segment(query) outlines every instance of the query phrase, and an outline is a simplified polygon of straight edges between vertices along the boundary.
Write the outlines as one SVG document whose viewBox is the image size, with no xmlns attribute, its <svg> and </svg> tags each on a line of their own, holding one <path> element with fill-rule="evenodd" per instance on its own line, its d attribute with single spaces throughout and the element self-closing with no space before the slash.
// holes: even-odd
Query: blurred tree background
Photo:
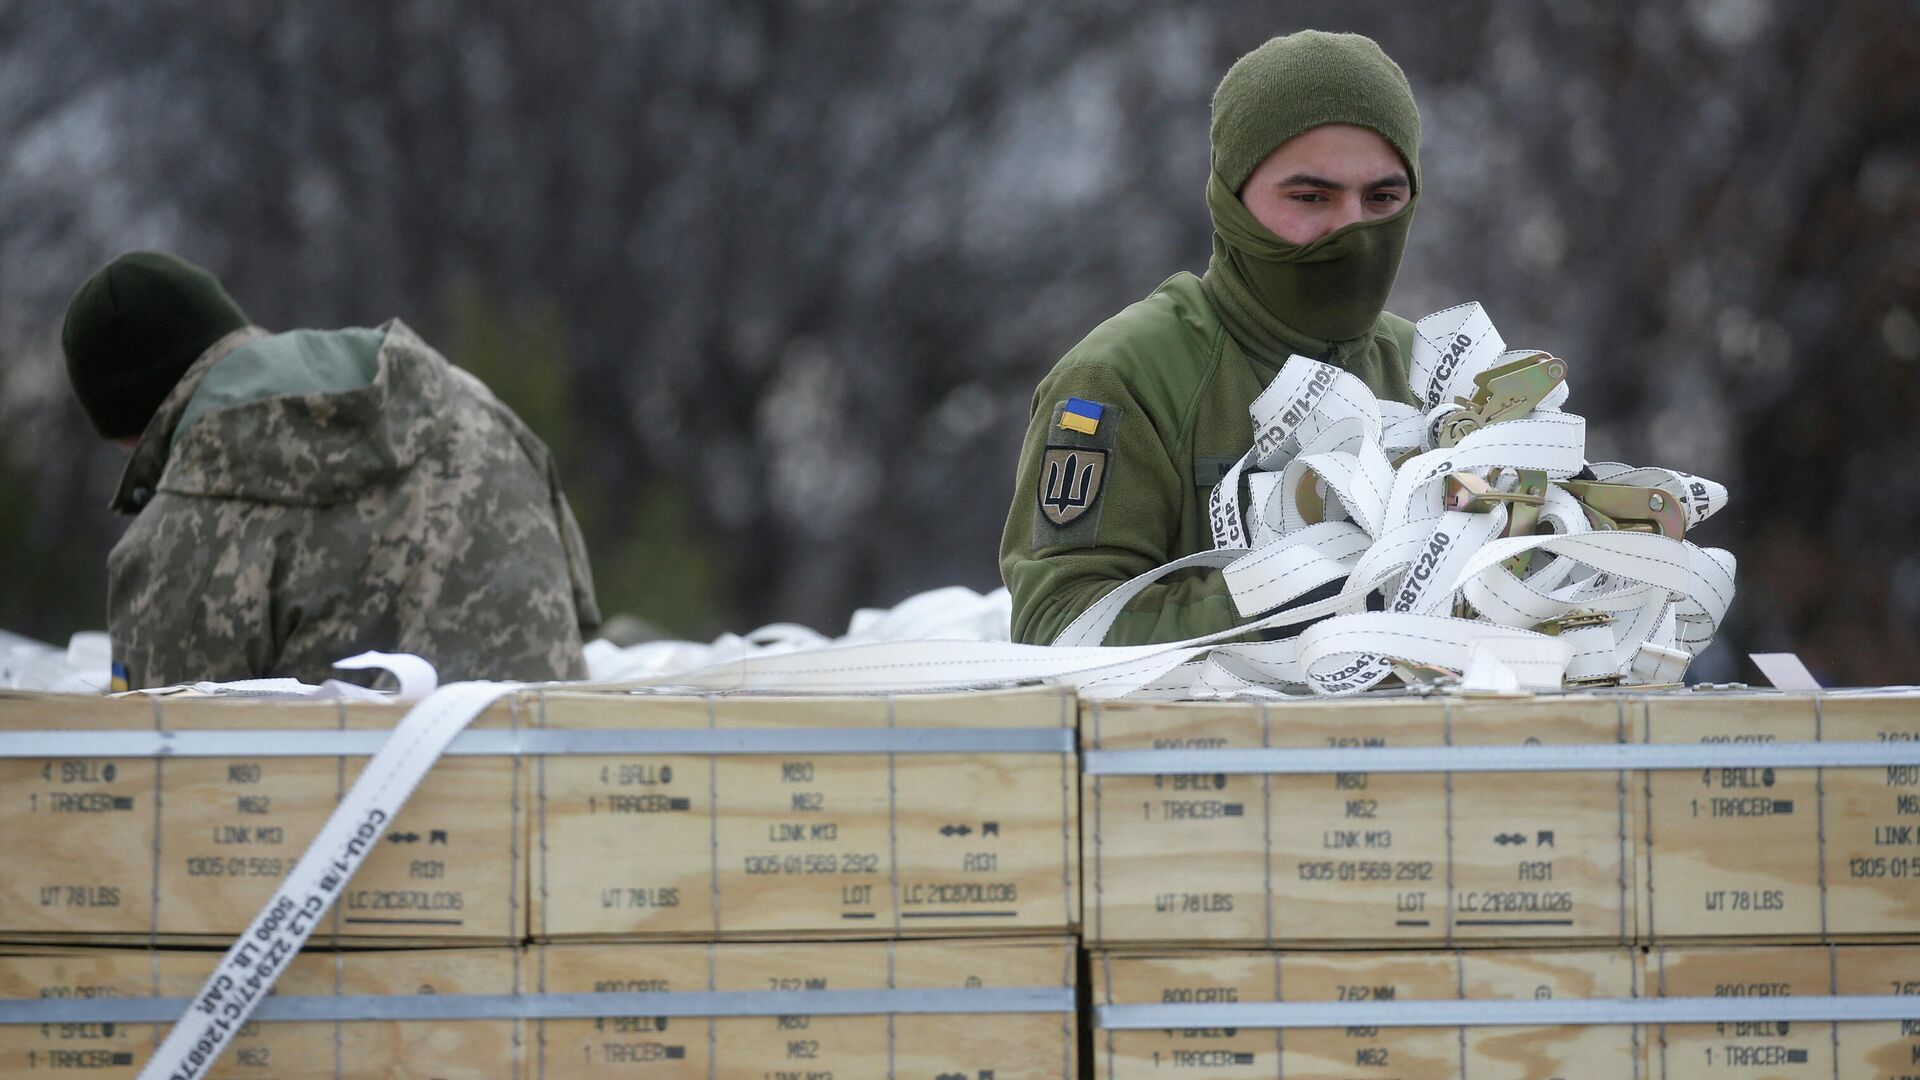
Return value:
<svg viewBox="0 0 1920 1080">
<path fill-rule="evenodd" d="M 124 526 L 104 510 L 124 455 L 94 440 L 67 391 L 58 346 L 60 316 L 76 283 L 117 251 L 170 249 L 212 268 L 257 321 L 270 327 L 372 325 L 397 314 L 496 388 L 556 450 L 592 549 L 603 605 L 691 637 L 787 619 L 838 632 L 851 610 L 943 584 L 997 585 L 996 548 L 1032 388 L 1053 361 L 1096 323 L 1206 256 L 1207 101 L 1230 61 L 1271 35 L 1311 25 L 1372 33 L 1407 70 L 1423 108 L 1427 188 L 1392 308 L 1408 317 L 1478 298 L 1509 340 L 1573 359 L 1576 409 L 1592 421 L 1591 457 L 1686 468 L 1726 482 L 1736 501 L 1699 536 L 1741 556 L 1741 598 L 1698 678 L 1747 678 L 1747 650 L 1797 650 L 1832 683 L 1920 682 L 1920 5 L 1911 0 L 1397 3 L 893 3 L 784 0 L 531 4 L 494 0 L 350 0 L 333 4 L 0 2 L 0 627 L 50 640 L 104 624 L 104 555 Z"/>
</svg>

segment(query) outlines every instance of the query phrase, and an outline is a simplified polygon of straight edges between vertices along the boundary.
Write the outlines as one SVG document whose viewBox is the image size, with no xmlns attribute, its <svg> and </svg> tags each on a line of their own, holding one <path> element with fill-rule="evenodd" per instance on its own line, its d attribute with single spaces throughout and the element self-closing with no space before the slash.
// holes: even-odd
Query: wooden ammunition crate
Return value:
<svg viewBox="0 0 1920 1080">
<path fill-rule="evenodd" d="M 1696 940 L 1865 941 L 1920 935 L 1920 765 L 1871 768 L 1749 768 L 1541 773 L 1222 775 L 1084 778 L 1088 938 L 1105 946 L 1172 944 L 1336 946 Z M 1743 742 L 1910 742 L 1920 738 L 1920 696 L 1891 693 L 1791 695 L 1703 693 L 1512 700 L 1352 701 L 1274 705 L 1084 704 L 1081 742 L 1086 749 L 1301 747 Z"/>
<path fill-rule="evenodd" d="M 331 1078 L 345 1076 L 430 1076 L 444 1080 L 511 1080 L 524 1075 L 529 1051 L 526 1022 L 511 1020 L 408 1021 L 370 1019 L 338 1022 L 247 1022 L 211 1072 L 211 1077 Z M 514 948 L 365 952 L 306 952 L 294 959 L 275 989 L 282 995 L 506 994 L 520 991 L 523 954 Z M 62 949 L 46 947 L 27 955 L 0 955 L 0 1000 L 21 998 L 186 997 L 196 992 L 219 958 L 211 951 L 111 949 Z M 0 1077 L 86 1076 L 106 1080 L 135 1077 L 166 1034 L 167 1023 L 58 1023 L 0 1026 Z"/>
<path fill-rule="evenodd" d="M 367 758 L 238 756 L 232 758 L 0 759 L 0 940 L 87 943 L 163 942 L 222 945 L 243 930 L 308 846 Z M 525 838 L 518 808 L 527 767 L 514 757 L 443 758 L 426 777 L 316 933 L 315 942 L 517 942 L 525 936 Z M 0 733 L 43 730 L 130 730 L 389 729 L 406 713 L 406 705 L 288 702 L 185 696 L 108 698 L 0 693 Z M 503 700 L 473 722 L 475 728 L 512 726 L 520 715 L 517 703 Z"/>
<path fill-rule="evenodd" d="M 1648 940 L 1677 941 L 1716 938 L 1837 941 L 1920 935 L 1920 765 L 1866 769 L 1718 769 L 1649 773 L 1642 778 L 1640 877 L 1644 884 L 1642 933 Z M 1648 742 L 1911 742 L 1920 739 L 1920 696 L 1846 693 L 1816 696 L 1698 695 L 1650 697 L 1634 707 L 1645 714 L 1638 726 Z"/>
<path fill-rule="evenodd" d="M 1457 942 L 1630 942 L 1634 931 L 1631 776 L 1613 770 L 1550 774 L 1399 774 L 1087 776 L 1083 782 L 1089 943 L 1329 946 L 1445 945 Z M 1612 743 L 1637 738 L 1640 712 L 1617 699 L 1572 696 L 1523 701 L 1413 700 L 1313 702 L 1272 705 L 1085 703 L 1081 735 L 1083 749 L 1319 748 Z"/>
<path fill-rule="evenodd" d="M 1564 999 L 1678 997 L 1776 997 L 1833 995 L 1915 995 L 1915 1019 L 1899 1021 L 1816 1022 L 1776 1021 L 1713 1024 L 1426 1028 L 1360 1027 L 1288 1030 L 1215 1027 L 1115 1031 L 1094 1026 L 1092 1055 L 1099 1080 L 1131 1080 L 1168 1075 L 1303 1080 L 1368 1075 L 1495 1080 L 1552 1077 L 1568 1080 L 1680 1080 L 1698 1077 L 1893 1080 L 1920 1075 L 1920 944 L 1863 946 L 1663 946 L 1643 955 L 1636 949 L 1547 950 L 1500 949 L 1390 953 L 1201 952 L 1095 954 L 1093 976 L 1095 1004 Z"/>
<path fill-rule="evenodd" d="M 1794 1078 L 1837 1077 L 1846 1080 L 1902 1080 L 1920 1075 L 1920 944 L 1858 946 L 1659 947 L 1647 954 L 1643 993 L 1649 996 L 1763 997 L 1823 995 L 1916 995 L 1911 1020 L 1866 1022 L 1780 1022 L 1654 1026 L 1648 1034 L 1649 1077 L 1662 1079 L 1771 1077 Z"/>
<path fill-rule="evenodd" d="M 1334 1029 L 1281 1030 L 1219 1027 L 1116 1031 L 1094 1027 L 1092 1055 L 1099 1080 L 1139 1080 L 1167 1076 L 1201 1076 L 1223 1080 L 1316 1080 L 1370 1075 L 1485 1080 L 1635 1080 L 1641 1037 L 1632 1026 L 1409 1028 L 1363 1026 Z M 1586 950 L 1472 950 L 1393 953 L 1333 952 L 1316 953 L 1226 952 L 1095 954 L 1092 976 L 1095 1003 L 1104 1005 L 1443 1000 L 1525 1000 L 1541 998 L 1624 998 L 1634 996 L 1636 954 L 1629 948 Z"/>
<path fill-rule="evenodd" d="M 534 1074 L 554 1080 L 642 1075 L 667 1080 L 896 1077 L 1010 1080 L 1076 1080 L 1079 1026 L 1073 1012 L 951 1015 L 745 1016 L 714 1018 L 617 1017 L 539 1021 Z M 1073 988 L 1077 957 L 1070 940 L 971 939 L 788 943 L 553 945 L 536 947 L 536 987 L 548 993 L 1009 988 Z"/>
<path fill-rule="evenodd" d="M 532 934 L 543 940 L 641 938 L 689 940 L 1069 931 L 1079 922 L 1076 766 L 1071 752 L 651 755 L 547 756 L 534 765 Z M 1026 690 L 933 696 L 826 698 L 682 698 L 551 692 L 533 703 L 534 721 L 546 729 L 763 729 L 1064 728 L 1075 722 L 1074 699 L 1064 690 Z"/>
</svg>

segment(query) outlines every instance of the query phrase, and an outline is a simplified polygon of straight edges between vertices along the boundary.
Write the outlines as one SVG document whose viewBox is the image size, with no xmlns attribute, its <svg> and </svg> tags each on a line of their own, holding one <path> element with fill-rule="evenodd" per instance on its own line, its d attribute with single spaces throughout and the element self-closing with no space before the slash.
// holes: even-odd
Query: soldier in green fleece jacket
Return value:
<svg viewBox="0 0 1920 1080">
<path fill-rule="evenodd" d="M 331 669 L 332 662 L 370 649 L 416 653 L 436 664 L 443 678 L 577 679 L 586 676 L 581 639 L 599 622 L 585 548 L 547 449 L 479 380 L 450 364 L 397 319 L 377 328 L 271 334 L 251 324 L 211 274 L 169 255 L 137 252 L 120 257 L 83 283 L 69 307 L 62 340 L 74 391 L 98 432 L 134 451 L 112 506 L 137 517 L 109 557 L 109 621 L 117 684 L 142 687 L 287 675 L 311 682 L 352 676 Z"/>
<path fill-rule="evenodd" d="M 1147 297 L 1100 325 L 1061 359 L 1036 390 L 999 560 L 1013 599 L 1013 640 L 1047 644 L 1096 600 L 1132 577 L 1213 545 L 1206 513 L 1211 487 L 1252 445 L 1249 406 L 1293 353 L 1332 363 L 1359 377 L 1379 397 L 1412 403 L 1408 374 L 1413 324 L 1382 310 L 1399 267 L 1419 189 L 1419 115 L 1405 76 L 1373 41 L 1363 36 L 1306 31 L 1270 40 L 1232 65 L 1213 97 L 1207 202 L 1214 226 L 1213 253 L 1204 276 L 1178 272 Z M 1237 611 L 1219 570 L 1191 568 L 1150 586 L 1126 606 L 1105 639 L 1109 646 L 1171 641 L 1232 628 L 1255 614 Z"/>
</svg>

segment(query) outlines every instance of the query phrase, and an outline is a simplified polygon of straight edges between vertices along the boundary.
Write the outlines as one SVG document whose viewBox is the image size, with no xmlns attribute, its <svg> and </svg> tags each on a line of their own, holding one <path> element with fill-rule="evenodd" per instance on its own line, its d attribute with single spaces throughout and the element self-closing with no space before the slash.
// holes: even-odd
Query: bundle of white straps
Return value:
<svg viewBox="0 0 1920 1080">
<path fill-rule="evenodd" d="M 1210 696 L 1261 687 L 1339 695 L 1481 666 L 1509 673 L 1520 688 L 1671 683 L 1710 642 L 1734 595 L 1733 555 L 1587 511 L 1600 497 L 1644 489 L 1641 519 L 1680 534 L 1726 504 L 1725 487 L 1679 471 L 1586 461 L 1584 419 L 1561 409 L 1568 395 L 1565 362 L 1534 350 L 1508 351 L 1479 304 L 1470 303 L 1436 313 L 1417 323 L 1409 380 L 1424 407 L 1376 399 L 1356 377 L 1326 364 L 1294 355 L 1252 407 L 1255 445 L 1214 489 L 1210 515 L 1216 547 L 1133 579 L 1089 609 L 1054 644 L 1097 645 L 1123 607 L 1147 586 L 1181 570 L 1219 567 L 1239 611 L 1266 631 L 1321 620 L 1268 642 L 1222 648 L 1175 676 Z M 1551 388 L 1536 401 L 1503 395 L 1502 373 L 1527 386 Z"/>
<path fill-rule="evenodd" d="M 1356 377 L 1329 365 L 1294 355 L 1251 408 L 1255 445 L 1215 488 L 1210 510 L 1216 546 L 1129 581 L 1089 608 L 1049 647 L 978 641 L 881 641 L 736 658 L 700 670 L 648 679 L 650 685 L 682 689 L 841 692 L 932 690 L 1042 680 L 1074 686 L 1086 698 L 1346 695 L 1395 686 L 1461 682 L 1472 688 L 1514 690 L 1673 683 L 1710 642 L 1733 597 L 1735 559 L 1725 550 L 1697 547 L 1682 535 L 1726 504 L 1725 487 L 1679 471 L 1586 461 L 1584 419 L 1565 411 L 1567 364 L 1545 353 L 1508 350 L 1478 303 L 1434 313 L 1417 324 L 1409 380 L 1423 407 L 1376 399 Z M 1101 647 L 1117 615 L 1150 584 L 1194 569 L 1219 569 L 1246 624 L 1207 637 L 1149 646 Z M 1644 506 L 1617 506 L 1623 496 L 1639 498 Z"/>
</svg>

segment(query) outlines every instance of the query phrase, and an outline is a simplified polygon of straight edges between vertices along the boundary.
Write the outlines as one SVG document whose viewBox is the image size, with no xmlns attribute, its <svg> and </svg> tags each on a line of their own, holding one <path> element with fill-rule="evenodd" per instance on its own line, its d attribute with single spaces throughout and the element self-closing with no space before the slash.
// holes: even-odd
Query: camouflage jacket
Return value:
<svg viewBox="0 0 1920 1080">
<path fill-rule="evenodd" d="M 109 621 L 115 656 L 132 687 L 282 675 L 315 682 L 347 676 L 329 665 L 368 649 L 415 653 L 436 664 L 443 679 L 498 678 L 534 680 L 585 677 L 581 639 L 599 623 L 586 552 L 547 448 L 480 380 L 450 364 L 397 319 L 376 330 L 268 334 L 254 327 L 216 342 L 188 371 L 143 432 L 112 506 L 137 517 L 109 557 Z"/>
</svg>

